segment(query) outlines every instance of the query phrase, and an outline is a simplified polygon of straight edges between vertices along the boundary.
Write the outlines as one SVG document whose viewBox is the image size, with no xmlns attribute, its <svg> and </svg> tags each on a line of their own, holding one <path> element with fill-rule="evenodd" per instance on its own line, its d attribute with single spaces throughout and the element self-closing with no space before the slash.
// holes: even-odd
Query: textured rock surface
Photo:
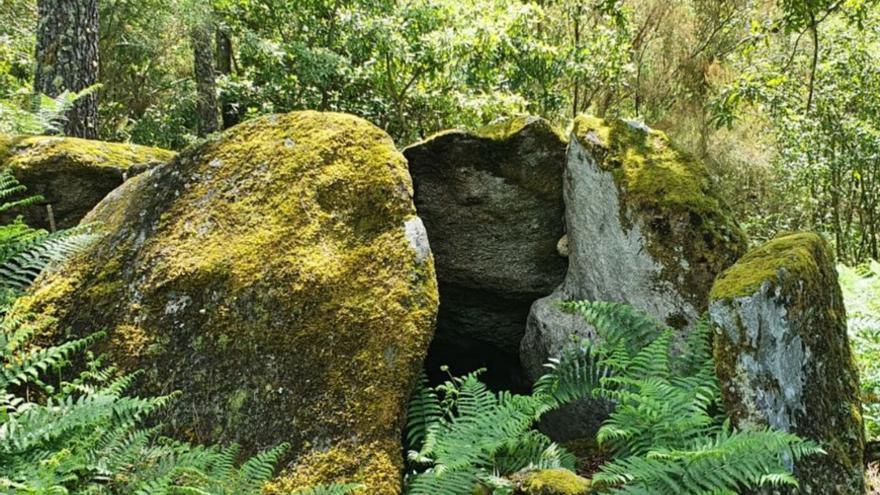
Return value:
<svg viewBox="0 0 880 495">
<path fill-rule="evenodd" d="M 713 190 L 706 167 L 674 148 L 663 134 L 639 124 L 622 121 L 610 122 L 583 116 L 576 119 L 567 152 L 564 191 L 567 230 L 568 270 L 563 283 L 549 296 L 535 302 L 528 317 L 526 333 L 521 345 L 521 359 L 530 378 L 535 379 L 544 373 L 543 364 L 570 342 L 573 334 L 592 337 L 591 330 L 578 316 L 564 314 L 555 306 L 558 301 L 580 299 L 625 302 L 680 330 L 688 329 L 706 308 L 708 293 L 715 275 L 733 263 L 746 250 L 743 233 L 728 217 Z M 562 441 L 594 432 L 602 415 L 588 413 L 594 405 L 581 405 L 548 415 L 544 424 L 549 434 Z"/>
<path fill-rule="evenodd" d="M 550 293 L 563 279 L 567 263 L 557 250 L 557 244 L 564 233 L 562 183 L 565 143 L 548 122 L 534 117 L 507 120 L 474 132 L 452 131 L 441 133 L 404 150 L 413 177 L 416 207 L 426 226 L 436 260 L 441 299 L 436 342 L 428 366 L 461 362 L 464 356 L 473 355 L 472 367 L 487 366 L 490 373 L 505 373 L 503 363 L 480 361 L 481 356 L 489 359 L 503 353 L 518 368 L 518 346 L 523 334 L 529 307 L 534 300 Z M 454 362 L 437 362 L 448 358 Z"/>
<path fill-rule="evenodd" d="M 300 112 L 256 119 L 230 129 L 215 140 L 184 153 L 169 165 L 154 169 L 126 182 L 93 210 L 86 220 L 102 222 L 108 233 L 97 244 L 39 283 L 34 296 L 19 303 L 58 317 L 57 333 L 64 329 L 80 335 L 104 328 L 109 332 L 105 350 L 123 370 L 145 369 L 134 393 L 164 394 L 179 389 L 183 395 L 160 418 L 177 434 L 198 441 L 240 441 L 248 452 L 284 441 L 291 442 L 291 469 L 273 484 L 270 492 L 286 493 L 318 482 L 358 480 L 366 483 L 365 494 L 399 494 L 401 461 L 400 437 L 406 402 L 430 342 L 438 304 L 432 257 L 411 199 L 411 184 L 404 159 L 385 132 L 360 119 L 348 115 Z"/>
<path fill-rule="evenodd" d="M 130 178 L 154 166 L 168 162 L 175 156 L 173 152 L 157 148 L 120 143 L 116 143 L 61 137 L 0 137 L 0 164 L 11 169 L 14 175 L 27 189 L 28 194 L 41 195 L 45 198 L 44 202 L 0 215 L 0 222 L 7 223 L 17 215 L 22 214 L 26 223 L 33 227 L 49 229 L 50 225 L 47 205 L 51 205 L 54 218 L 57 228 L 67 228 L 75 225 L 111 191 Z"/>
<path fill-rule="evenodd" d="M 710 316 L 716 329 L 714 348 L 716 367 L 726 407 L 735 423 L 742 428 L 768 425 L 818 441 L 828 454 L 802 460 L 795 468 L 803 493 L 828 494 L 864 494 L 863 475 L 864 437 L 857 370 L 852 359 L 847 334 L 845 312 L 832 257 L 824 240 L 813 234 L 789 234 L 775 239 L 752 251 L 719 277 L 711 292 Z"/>
</svg>

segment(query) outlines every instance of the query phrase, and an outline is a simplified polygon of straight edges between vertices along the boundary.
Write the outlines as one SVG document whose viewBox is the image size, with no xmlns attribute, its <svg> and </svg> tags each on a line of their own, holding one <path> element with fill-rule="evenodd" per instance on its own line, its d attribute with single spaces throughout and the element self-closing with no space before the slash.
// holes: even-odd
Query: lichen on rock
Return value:
<svg viewBox="0 0 880 495">
<path fill-rule="evenodd" d="M 529 306 L 534 300 L 547 294 L 563 280 L 566 262 L 555 247 L 564 233 L 562 187 L 565 143 L 557 130 L 545 120 L 533 117 L 517 117 L 501 120 L 475 131 L 444 131 L 405 149 L 415 188 L 415 204 L 429 234 L 436 261 L 441 300 L 437 337 L 428 360 L 429 373 L 442 364 L 452 365 L 453 372 L 459 374 L 481 367 L 489 368 L 484 378 L 498 386 L 507 388 L 526 385 L 519 376 L 518 345 L 523 333 Z M 474 360 L 469 368 L 455 366 L 469 358 Z"/>
<path fill-rule="evenodd" d="M 804 493 L 864 493 L 863 474 L 864 431 L 861 415 L 858 375 L 849 347 L 844 306 L 832 256 L 825 241 L 817 235 L 809 233 L 793 233 L 780 236 L 751 251 L 718 278 L 711 291 L 710 316 L 715 329 L 714 349 L 716 368 L 726 408 L 736 426 L 744 429 L 769 426 L 817 441 L 828 454 L 800 460 L 794 469 Z"/>
<path fill-rule="evenodd" d="M 567 149 L 564 192 L 567 239 L 568 267 L 564 282 L 550 295 L 532 304 L 521 348 L 521 356 L 526 370 L 534 381 L 545 371 L 543 364 L 570 343 L 573 334 L 593 339 L 592 329 L 577 316 L 562 313 L 556 303 L 567 300 L 612 301 L 626 303 L 651 315 L 683 333 L 693 326 L 707 306 L 708 293 L 715 276 L 735 261 L 745 250 L 745 238 L 740 228 L 731 220 L 713 189 L 707 169 L 699 162 L 676 149 L 662 133 L 633 122 L 581 116 L 575 120 Z M 548 414 L 543 427 L 557 440 L 564 441 L 596 432 L 604 408 L 591 404 Z M 597 409 L 590 418 L 589 409 Z"/>
<path fill-rule="evenodd" d="M 513 480 L 516 487 L 513 495 L 585 495 L 591 492 L 591 485 L 590 480 L 581 477 L 571 471 L 564 469 L 544 469 L 526 472 L 514 476 Z"/>
<path fill-rule="evenodd" d="M 99 222 L 107 233 L 100 241 L 39 282 L 32 295 L 21 300 L 16 311 L 37 310 L 56 316 L 55 339 L 104 329 L 109 333 L 102 349 L 122 371 L 144 370 L 133 393 L 155 395 L 180 390 L 183 395 L 158 417 L 174 434 L 199 442 L 239 442 L 245 454 L 285 441 L 291 443 L 289 471 L 272 485 L 284 490 L 304 488 L 306 484 L 356 480 L 366 485 L 364 493 L 382 495 L 399 493 L 402 458 L 399 445 L 406 403 L 432 336 L 438 298 L 432 258 L 411 199 L 412 187 L 405 161 L 385 132 L 357 117 L 335 113 L 298 112 L 250 120 L 123 184 L 96 207 L 85 220 Z"/>
<path fill-rule="evenodd" d="M 123 143 L 115 143 L 65 137 L 43 136 L 1 136 L 0 141 L 0 165 L 11 170 L 13 174 L 27 189 L 28 194 L 44 196 L 45 202 L 0 215 L 0 221 L 5 222 L 11 221 L 14 215 L 22 214 L 26 223 L 34 227 L 50 228 L 47 205 L 51 205 L 54 222 L 58 228 L 66 228 L 74 226 L 99 202 L 111 191 L 123 183 L 127 179 L 135 176 L 152 167 L 168 162 L 175 156 L 174 152 L 156 148 Z"/>
</svg>

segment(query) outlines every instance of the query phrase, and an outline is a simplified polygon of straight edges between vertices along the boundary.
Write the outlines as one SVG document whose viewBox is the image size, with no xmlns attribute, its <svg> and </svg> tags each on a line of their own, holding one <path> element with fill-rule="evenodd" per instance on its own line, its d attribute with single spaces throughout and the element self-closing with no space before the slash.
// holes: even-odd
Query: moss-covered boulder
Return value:
<svg viewBox="0 0 880 495">
<path fill-rule="evenodd" d="M 27 187 L 28 194 L 44 196 L 45 201 L 35 205 L 0 214 L 0 222 L 7 223 L 20 213 L 28 225 L 35 227 L 49 229 L 53 220 L 56 228 L 67 228 L 75 225 L 111 191 L 127 180 L 154 166 L 168 162 L 175 156 L 173 152 L 157 148 L 120 143 L 114 143 L 73 138 L 44 136 L 28 137 L 18 137 L 0 136 L 0 165 L 9 168 L 17 179 Z"/>
<path fill-rule="evenodd" d="M 536 301 L 531 309 L 521 347 L 521 358 L 530 378 L 535 379 L 545 372 L 544 363 L 571 342 L 572 333 L 592 338 L 592 331 L 579 317 L 562 313 L 557 306 L 558 301 L 583 299 L 627 303 L 684 332 L 693 325 L 707 306 L 708 293 L 715 276 L 735 261 L 746 249 L 742 230 L 730 219 L 716 194 L 706 167 L 672 145 L 663 133 L 637 123 L 622 120 L 608 121 L 582 116 L 575 120 L 567 151 L 564 190 L 567 229 L 568 269 L 564 282 L 549 296 Z M 594 432 L 601 417 L 602 410 L 590 414 L 591 407 L 574 407 L 548 415 L 544 427 L 558 440 L 563 441 Z"/>
<path fill-rule="evenodd" d="M 803 493 L 826 494 L 864 494 L 863 474 L 864 434 L 859 393 L 858 373 L 853 361 L 848 341 L 844 306 L 832 257 L 824 240 L 815 234 L 796 233 L 781 236 L 751 251 L 717 279 L 711 291 L 710 316 L 716 329 L 714 347 L 716 370 L 727 410 L 738 428 L 748 428 L 769 426 L 817 441 L 828 454 L 799 461 L 795 471 Z"/>
<path fill-rule="evenodd" d="M 81 335 L 103 329 L 109 332 L 103 350 L 124 371 L 142 369 L 135 394 L 165 394 L 179 389 L 183 394 L 159 418 L 176 434 L 195 441 L 239 442 L 247 453 L 282 442 L 291 442 L 289 471 L 272 485 L 279 492 L 330 481 L 363 481 L 369 494 L 395 494 L 400 491 L 401 431 L 408 397 L 431 339 L 438 301 L 433 262 L 422 223 L 411 201 L 412 187 L 405 160 L 386 133 L 362 119 L 342 114 L 300 112 L 254 119 L 226 131 L 216 139 L 181 154 L 173 162 L 130 179 L 98 205 L 85 220 L 101 222 L 107 233 L 98 243 L 40 282 L 32 296 L 21 301 L 17 310 L 42 310 L 58 318 L 54 336 Z"/>
<path fill-rule="evenodd" d="M 497 385 L 509 388 L 517 386 L 519 365 L 518 351 L 530 305 L 536 299 L 547 295 L 563 280 L 567 262 L 558 252 L 557 245 L 564 232 L 562 186 L 565 144 L 559 133 L 544 119 L 523 117 L 503 120 L 474 132 L 445 131 L 403 150 L 413 177 L 416 207 L 426 226 L 436 261 L 441 300 L 436 339 L 427 364 L 430 372 L 442 364 L 451 364 L 453 373 L 462 373 L 481 367 L 489 369 L 484 378 Z"/>
<path fill-rule="evenodd" d="M 515 475 L 513 479 L 515 486 L 514 495 L 586 495 L 591 493 L 591 481 L 581 477 L 571 471 L 564 469 L 544 469 L 542 470 L 530 471 Z"/>
</svg>

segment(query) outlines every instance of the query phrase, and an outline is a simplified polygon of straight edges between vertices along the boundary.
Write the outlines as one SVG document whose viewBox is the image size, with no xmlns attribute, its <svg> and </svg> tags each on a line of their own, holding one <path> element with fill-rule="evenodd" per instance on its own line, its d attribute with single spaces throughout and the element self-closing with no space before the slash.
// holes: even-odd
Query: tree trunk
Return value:
<svg viewBox="0 0 880 495">
<path fill-rule="evenodd" d="M 194 69 L 197 86 L 197 104 L 198 136 L 204 136 L 219 130 L 219 115 L 216 86 L 213 43 L 210 29 L 203 24 L 192 28 L 191 34 L 194 56 Z"/>
<path fill-rule="evenodd" d="M 97 0 L 38 0 L 38 12 L 39 18 L 37 30 L 36 69 L 34 83 L 35 91 L 54 97 L 65 91 L 78 92 L 96 84 L 98 80 L 98 15 Z M 86 138 L 96 138 L 98 133 L 97 94 L 92 93 L 77 100 L 71 109 L 67 112 L 64 130 L 67 135 Z"/>
<path fill-rule="evenodd" d="M 216 30 L 217 73 L 223 75 L 232 75 L 234 62 L 232 40 L 231 35 L 228 28 L 221 27 Z M 224 129 L 231 127 L 240 122 L 240 117 L 239 112 L 235 105 L 229 101 L 223 101 L 221 105 L 222 121 L 222 125 Z"/>
</svg>

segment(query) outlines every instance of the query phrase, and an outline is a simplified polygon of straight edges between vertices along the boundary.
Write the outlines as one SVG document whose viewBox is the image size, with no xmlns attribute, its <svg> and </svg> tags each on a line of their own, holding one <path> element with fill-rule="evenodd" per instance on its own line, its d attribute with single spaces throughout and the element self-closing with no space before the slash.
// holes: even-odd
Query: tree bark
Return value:
<svg viewBox="0 0 880 495">
<path fill-rule="evenodd" d="M 97 0 L 38 0 L 38 17 L 36 59 L 34 90 L 55 98 L 64 91 L 79 92 L 98 83 L 98 15 Z M 64 131 L 66 135 L 87 138 L 97 138 L 98 130 L 97 95 L 92 93 L 77 100 L 67 113 Z"/>
<path fill-rule="evenodd" d="M 213 42 L 210 27 L 203 25 L 197 25 L 191 31 L 194 60 L 194 71 L 197 84 L 197 103 L 198 135 L 203 136 L 218 131 L 220 124 L 216 85 L 216 77 Z"/>
<path fill-rule="evenodd" d="M 216 31 L 216 37 L 217 73 L 223 75 L 232 75 L 234 64 L 233 53 L 232 38 L 228 28 L 220 27 Z M 222 123 L 223 129 L 231 127 L 240 122 L 241 118 L 238 110 L 232 102 L 228 101 L 221 102 Z"/>
</svg>

